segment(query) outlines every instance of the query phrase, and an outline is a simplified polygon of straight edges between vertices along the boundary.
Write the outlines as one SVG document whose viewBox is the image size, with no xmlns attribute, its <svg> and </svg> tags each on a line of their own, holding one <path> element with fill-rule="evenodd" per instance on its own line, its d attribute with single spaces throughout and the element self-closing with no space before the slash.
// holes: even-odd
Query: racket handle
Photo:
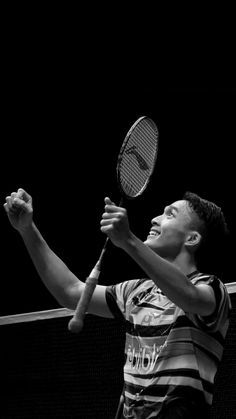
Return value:
<svg viewBox="0 0 236 419">
<path fill-rule="evenodd" d="M 78 333 L 83 329 L 84 319 L 87 310 L 91 299 L 95 288 L 97 284 L 100 271 L 97 267 L 97 263 L 95 266 L 88 277 L 85 282 L 85 287 L 79 301 L 73 316 L 68 325 L 69 332 L 70 331 L 74 333 Z"/>
<path fill-rule="evenodd" d="M 68 330 L 74 333 L 78 333 L 82 330 L 84 322 L 84 318 L 97 283 L 100 274 L 103 257 L 105 253 L 109 239 L 108 237 L 107 237 L 98 261 L 88 277 L 85 282 L 85 287 L 81 296 L 78 303 L 73 316 L 68 325 Z"/>
</svg>

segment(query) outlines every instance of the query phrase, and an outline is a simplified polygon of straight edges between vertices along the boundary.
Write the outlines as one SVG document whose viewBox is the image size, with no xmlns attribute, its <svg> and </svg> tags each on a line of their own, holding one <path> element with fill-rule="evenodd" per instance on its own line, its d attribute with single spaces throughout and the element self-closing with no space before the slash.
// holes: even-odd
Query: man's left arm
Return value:
<svg viewBox="0 0 236 419">
<path fill-rule="evenodd" d="M 189 279 L 177 268 L 171 263 L 167 261 L 155 253 L 139 239 L 131 233 L 131 236 L 125 245 L 124 250 L 131 256 L 172 302 L 185 311 L 203 316 L 209 316 L 214 312 L 216 305 L 216 301 L 214 292 L 211 286 L 205 284 L 193 285 Z"/>
<path fill-rule="evenodd" d="M 216 303 L 214 292 L 211 286 L 203 284 L 197 286 L 193 285 L 187 277 L 175 266 L 155 253 L 130 231 L 126 209 L 115 206 L 108 197 L 105 200 L 105 210 L 101 222 L 101 231 L 107 235 L 115 245 L 121 248 L 137 263 L 172 302 L 185 311 L 203 316 L 209 316 L 215 311 Z"/>
</svg>

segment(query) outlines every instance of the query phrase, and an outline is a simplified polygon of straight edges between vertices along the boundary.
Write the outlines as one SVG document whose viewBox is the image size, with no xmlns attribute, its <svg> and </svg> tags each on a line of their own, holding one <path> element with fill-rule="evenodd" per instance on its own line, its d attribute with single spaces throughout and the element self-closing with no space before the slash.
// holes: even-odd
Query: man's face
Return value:
<svg viewBox="0 0 236 419">
<path fill-rule="evenodd" d="M 147 245 L 158 254 L 163 257 L 170 258 L 175 258 L 181 251 L 190 231 L 190 224 L 193 219 L 193 214 L 186 200 L 179 200 L 168 206 L 164 210 L 163 214 L 154 218 L 152 221 L 152 227 L 146 240 L 145 243 Z"/>
</svg>

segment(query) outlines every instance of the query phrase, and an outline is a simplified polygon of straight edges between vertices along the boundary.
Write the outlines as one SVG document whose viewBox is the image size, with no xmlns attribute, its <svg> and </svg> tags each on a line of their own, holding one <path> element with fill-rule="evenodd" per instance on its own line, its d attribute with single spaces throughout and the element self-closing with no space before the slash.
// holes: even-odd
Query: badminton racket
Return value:
<svg viewBox="0 0 236 419">
<path fill-rule="evenodd" d="M 146 116 L 142 116 L 135 121 L 126 135 L 119 152 L 116 169 L 117 181 L 118 186 L 121 196 L 120 207 L 125 199 L 135 199 L 143 193 L 149 182 L 155 166 L 158 151 L 159 139 L 159 134 L 158 129 L 154 121 L 150 118 Z M 109 238 L 107 237 L 98 260 L 91 272 L 85 283 L 85 287 L 76 308 L 73 316 L 68 325 L 69 331 L 77 333 L 82 330 L 84 322 L 84 318 L 98 280 L 101 270 L 101 266 Z"/>
</svg>

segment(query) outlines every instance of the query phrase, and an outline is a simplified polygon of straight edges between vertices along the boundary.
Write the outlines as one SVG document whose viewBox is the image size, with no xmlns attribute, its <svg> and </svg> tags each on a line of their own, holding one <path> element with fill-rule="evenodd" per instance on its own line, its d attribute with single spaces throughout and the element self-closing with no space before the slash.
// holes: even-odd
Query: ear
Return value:
<svg viewBox="0 0 236 419">
<path fill-rule="evenodd" d="M 197 231 L 191 231 L 187 236 L 185 243 L 186 246 L 190 248 L 191 247 L 193 248 L 199 245 L 202 237 L 200 233 Z"/>
</svg>

